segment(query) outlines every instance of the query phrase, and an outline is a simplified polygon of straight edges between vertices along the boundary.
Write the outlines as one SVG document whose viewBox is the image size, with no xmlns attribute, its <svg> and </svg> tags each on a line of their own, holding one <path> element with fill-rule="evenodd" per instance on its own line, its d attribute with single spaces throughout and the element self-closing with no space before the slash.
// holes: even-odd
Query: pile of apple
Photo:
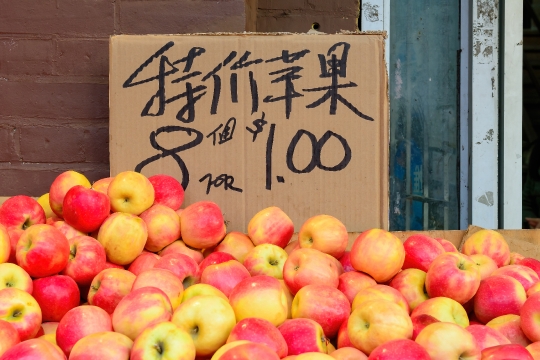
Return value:
<svg viewBox="0 0 540 360">
<path fill-rule="evenodd" d="M 166 174 L 147 177 L 130 171 L 91 184 L 85 176 L 70 170 L 55 178 L 48 193 L 36 200 L 27 196 L 14 196 L 0 206 L 0 360 L 94 360 L 192 359 L 248 360 L 303 359 L 377 360 L 540 359 L 540 261 L 512 253 L 501 234 L 483 229 L 468 238 L 459 253 L 453 243 L 419 234 L 409 237 L 404 243 L 387 231 L 374 229 L 363 232 L 347 252 L 348 233 L 342 222 L 329 215 L 313 216 L 302 225 L 297 237 L 291 241 L 295 227 L 289 217 L 277 206 L 264 209 L 252 217 L 246 233 L 228 232 L 219 205 L 205 200 L 180 209 L 185 194 L 179 182 Z"/>
</svg>

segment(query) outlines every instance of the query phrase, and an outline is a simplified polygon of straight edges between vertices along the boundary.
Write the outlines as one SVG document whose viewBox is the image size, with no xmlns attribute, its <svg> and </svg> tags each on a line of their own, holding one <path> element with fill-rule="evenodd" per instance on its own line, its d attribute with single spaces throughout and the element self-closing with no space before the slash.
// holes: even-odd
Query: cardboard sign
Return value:
<svg viewBox="0 0 540 360">
<path fill-rule="evenodd" d="M 207 199 L 215 202 L 222 208 L 229 230 L 245 231 L 253 214 L 269 206 L 278 206 L 290 216 L 298 229 L 307 218 L 320 214 L 333 215 L 342 221 L 349 231 L 360 231 L 373 227 L 388 228 L 388 139 L 389 135 L 387 85 L 383 34 L 302 35 L 294 34 L 256 35 L 204 34 L 164 36 L 115 36 L 111 38 L 110 91 L 110 160 L 112 177 L 121 171 L 136 170 L 147 176 L 162 173 L 176 177 L 186 189 L 185 205 Z"/>
</svg>

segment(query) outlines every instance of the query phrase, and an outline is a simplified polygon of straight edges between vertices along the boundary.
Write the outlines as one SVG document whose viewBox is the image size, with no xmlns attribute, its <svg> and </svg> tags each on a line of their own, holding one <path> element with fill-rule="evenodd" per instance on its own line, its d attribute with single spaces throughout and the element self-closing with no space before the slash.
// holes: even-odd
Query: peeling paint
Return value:
<svg viewBox="0 0 540 360">
<path fill-rule="evenodd" d="M 375 22 L 379 21 L 379 5 L 374 5 L 370 3 L 364 3 L 362 6 L 363 13 L 367 21 L 371 22 Z"/>
<path fill-rule="evenodd" d="M 476 57 L 480 54 L 482 45 L 480 41 L 476 41 L 474 44 L 473 49 L 474 51 L 473 56 Z"/>
<path fill-rule="evenodd" d="M 493 192 L 491 191 L 486 191 L 484 195 L 481 196 L 476 198 L 476 201 L 489 207 L 493 206 L 494 204 L 494 199 Z"/>
<path fill-rule="evenodd" d="M 485 22 L 493 23 L 498 17 L 498 12 L 499 0 L 478 0 L 477 5 L 477 19 L 481 19 Z"/>
<path fill-rule="evenodd" d="M 493 47 L 491 46 L 486 46 L 482 53 L 483 56 L 486 57 L 492 56 L 493 52 Z"/>
<path fill-rule="evenodd" d="M 483 140 L 485 140 L 489 142 L 493 141 L 494 130 L 492 129 L 491 129 L 487 131 L 486 135 Z"/>
</svg>

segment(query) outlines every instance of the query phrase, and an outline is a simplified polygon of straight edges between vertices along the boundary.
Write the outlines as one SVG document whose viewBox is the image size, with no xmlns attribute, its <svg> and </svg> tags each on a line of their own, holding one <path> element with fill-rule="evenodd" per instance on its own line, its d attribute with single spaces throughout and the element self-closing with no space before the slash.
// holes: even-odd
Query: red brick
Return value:
<svg viewBox="0 0 540 360">
<path fill-rule="evenodd" d="M 52 39 L 23 39 L 11 37 L 0 37 L 0 74 L 7 75 L 52 75 L 54 47 Z"/>
<path fill-rule="evenodd" d="M 106 36 L 114 32 L 114 0 L 15 0 L 0 0 L 0 33 L 37 34 L 83 35 Z"/>
<path fill-rule="evenodd" d="M 316 22 L 320 25 L 319 31 L 327 33 L 335 33 L 341 30 L 348 30 L 353 31 L 357 30 L 357 19 L 354 17 L 346 17 L 338 15 L 327 15 L 322 13 L 318 14 L 311 14 L 308 16 L 304 13 L 297 14 L 294 12 L 286 16 L 281 16 L 277 14 L 269 14 L 267 13 L 259 14 L 257 26 L 257 31 L 264 32 L 307 32 L 312 28 L 312 24 Z"/>
<path fill-rule="evenodd" d="M 16 128 L 11 126 L 0 125 L 0 162 L 19 161 L 18 151 L 17 153 L 18 132 Z"/>
<path fill-rule="evenodd" d="M 9 116 L 59 118 L 91 119 L 108 117 L 108 85 L 104 84 L 69 83 L 40 83 L 5 81 L 0 81 L 0 115 Z"/>
<path fill-rule="evenodd" d="M 58 57 L 55 66 L 55 74 L 62 75 L 91 75 L 108 76 L 108 66 L 109 42 L 105 39 L 61 39 L 57 41 Z"/>
<path fill-rule="evenodd" d="M 17 195 L 40 196 L 45 193 L 49 192 L 50 186 L 54 179 L 63 172 L 69 170 L 74 170 L 82 173 L 92 182 L 108 176 L 110 171 L 108 165 L 94 164 L 70 164 L 66 165 L 34 164 L 14 164 L 7 166 L 0 163 L 0 196 L 13 196 Z"/>
<path fill-rule="evenodd" d="M 23 140 L 20 145 L 22 160 L 26 162 L 41 163 L 73 163 L 90 162 L 109 163 L 108 138 L 108 128 L 107 124 L 92 126 L 24 126 L 20 128 L 21 137 Z"/>
<path fill-rule="evenodd" d="M 306 0 L 258 0 L 258 8 L 261 9 L 287 10 L 297 9 L 301 9 L 305 8 Z M 322 0 L 325 1 L 330 2 L 332 1 L 326 0 Z"/>
<path fill-rule="evenodd" d="M 230 0 L 226 1 L 206 0 L 169 0 L 165 1 L 120 1 L 120 32 L 130 34 L 170 34 L 204 32 L 243 32 L 245 28 L 245 7 L 244 0 Z"/>
</svg>

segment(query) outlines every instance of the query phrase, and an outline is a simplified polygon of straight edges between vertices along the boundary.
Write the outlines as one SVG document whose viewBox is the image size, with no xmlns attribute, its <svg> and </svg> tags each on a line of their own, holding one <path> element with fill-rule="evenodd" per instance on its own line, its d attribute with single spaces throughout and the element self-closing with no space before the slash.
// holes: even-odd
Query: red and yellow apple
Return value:
<svg viewBox="0 0 540 360">
<path fill-rule="evenodd" d="M 179 253 L 173 253 L 161 257 L 155 264 L 153 268 L 169 270 L 174 273 L 182 282 L 185 289 L 199 282 L 200 280 L 200 272 L 199 265 L 189 256 Z"/>
<path fill-rule="evenodd" d="M 44 211 L 45 215 L 45 219 L 51 218 L 52 217 L 57 215 L 52 211 L 52 210 L 50 206 L 49 195 L 49 193 L 45 193 L 38 198 L 37 201 L 40 204 Z"/>
<path fill-rule="evenodd" d="M 110 184 L 114 179 L 114 177 L 106 177 L 108 178 L 103 178 L 98 180 L 92 184 L 92 189 L 93 189 L 102 193 L 106 195 L 108 195 L 108 188 Z"/>
<path fill-rule="evenodd" d="M 461 327 L 453 323 L 443 322 L 438 322 L 427 326 L 419 334 L 415 341 L 425 349 L 432 360 L 445 360 L 452 359 L 477 360 L 481 360 L 481 351 L 472 335 Z"/>
<path fill-rule="evenodd" d="M 146 251 L 144 251 L 128 266 L 128 271 L 132 272 L 133 274 L 138 275 L 142 272 L 146 270 L 152 269 L 160 258 L 160 256 L 154 253 Z"/>
<path fill-rule="evenodd" d="M 251 342 L 264 344 L 274 351 L 280 358 L 287 356 L 288 352 L 287 344 L 283 336 L 273 324 L 266 320 L 258 318 L 245 318 L 237 323 L 232 330 L 227 340 L 227 343 L 235 342 L 242 340 L 246 340 Z"/>
<path fill-rule="evenodd" d="M 351 263 L 356 270 L 364 272 L 370 275 L 379 283 L 383 283 L 393 278 L 401 269 L 403 265 L 405 257 L 405 251 L 402 242 L 394 235 L 386 231 L 379 229 L 372 229 L 364 232 L 357 237 L 351 249 Z"/>
<path fill-rule="evenodd" d="M 441 322 L 447 322 L 454 323 L 464 328 L 469 327 L 469 320 L 466 312 L 463 306 L 456 301 L 452 299 L 444 297 L 438 297 L 429 299 L 423 302 L 415 308 L 411 315 L 411 318 L 423 314 L 431 315 L 432 316 Z"/>
<path fill-rule="evenodd" d="M 416 307 L 429 298 L 425 285 L 426 273 L 422 270 L 410 268 L 412 269 L 407 269 L 400 272 L 391 280 L 389 286 L 399 291 L 403 296 L 407 302 L 411 311 L 415 309 Z"/>
<path fill-rule="evenodd" d="M 8 350 L 16 345 L 20 342 L 20 337 L 18 331 L 8 322 L 4 320 L 0 320 L 0 357 Z"/>
<path fill-rule="evenodd" d="M 70 247 L 70 253 L 68 263 L 61 273 L 70 277 L 78 284 L 85 286 L 90 285 L 95 276 L 105 269 L 106 257 L 105 249 L 103 247 L 98 241 L 91 237 L 87 236 L 78 236 L 68 240 Z"/>
<path fill-rule="evenodd" d="M 483 229 L 470 236 L 464 243 L 462 247 L 461 252 L 466 255 L 483 254 L 492 258 L 496 263 L 498 267 L 501 267 L 509 264 L 510 260 L 510 250 L 508 245 L 503 236 L 499 233 L 493 230 Z"/>
<path fill-rule="evenodd" d="M 158 204 L 166 206 L 174 210 L 178 210 L 182 204 L 184 199 L 184 190 L 180 182 L 171 176 L 163 174 L 157 174 L 159 175 L 150 176 L 148 179 L 154 188 L 155 194 L 154 204 Z"/>
<path fill-rule="evenodd" d="M 156 268 L 141 272 L 136 278 L 133 284 L 131 291 L 145 287 L 155 287 L 163 291 L 167 296 L 171 304 L 173 311 L 179 306 L 182 301 L 184 288 L 182 282 L 175 274 L 168 270 Z"/>
<path fill-rule="evenodd" d="M 1 357 L 2 360 L 65 360 L 66 357 L 58 347 L 45 340 L 37 338 L 39 339 L 30 339 L 19 343 L 4 353 Z"/>
<path fill-rule="evenodd" d="M 253 248 L 244 258 L 243 264 L 248 271 L 252 276 L 263 275 L 271 276 L 277 279 L 283 279 L 283 268 L 288 256 L 284 249 L 275 245 L 269 244 L 262 244 Z"/>
<path fill-rule="evenodd" d="M 442 245 L 434 239 L 426 235 L 420 234 L 415 234 L 408 237 L 403 244 L 405 251 L 405 259 L 402 268 L 403 270 L 413 268 L 427 272 L 432 262 L 440 255 L 446 252 Z"/>
<path fill-rule="evenodd" d="M 373 286 L 377 284 L 375 280 L 368 275 L 355 271 L 351 271 L 349 272 L 345 272 L 339 276 L 338 290 L 342 292 L 347 298 L 351 304 L 352 304 L 355 297 L 360 291 L 369 287 Z"/>
<path fill-rule="evenodd" d="M 250 277 L 250 273 L 248 271 L 241 263 L 236 260 L 230 260 L 222 263 L 206 266 L 201 272 L 201 283 L 211 285 L 217 288 L 227 296 L 229 296 L 234 288 L 243 280 Z"/>
<path fill-rule="evenodd" d="M 204 284 L 195 284 L 185 289 L 183 293 L 182 302 L 184 302 L 194 297 L 204 295 L 208 295 L 221 297 L 223 299 L 228 301 L 228 298 L 221 291 L 214 287 L 210 285 Z"/>
<path fill-rule="evenodd" d="M 145 249 L 152 252 L 158 252 L 180 238 L 180 218 L 176 212 L 165 205 L 156 204 L 140 214 L 140 218 L 142 218 L 146 224 L 148 231 L 148 236 Z"/>
<path fill-rule="evenodd" d="M 528 291 L 530 287 L 531 287 L 540 281 L 538 276 L 535 271 L 530 268 L 526 266 L 520 265 L 509 265 L 500 268 L 493 272 L 492 276 L 501 275 L 506 275 L 511 277 L 515 279 L 520 282 L 523 286 L 525 291 Z"/>
<path fill-rule="evenodd" d="M 80 293 L 76 282 L 68 276 L 62 275 L 56 275 L 37 279 L 33 281 L 33 290 L 32 295 L 39 305 L 42 313 L 42 320 L 45 321 L 59 322 L 68 311 L 78 306 L 80 301 Z"/>
<path fill-rule="evenodd" d="M 110 213 L 110 202 L 108 196 L 98 191 L 93 190 L 81 185 L 75 185 L 65 195 L 63 202 L 63 217 L 66 222 L 74 228 L 85 233 L 89 233 L 98 230 Z"/>
<path fill-rule="evenodd" d="M 274 206 L 266 208 L 255 214 L 248 224 L 248 234 L 254 245 L 266 244 L 266 243 L 275 245 L 284 248 L 289 243 L 294 231 L 294 225 L 291 219 L 279 208 Z"/>
<path fill-rule="evenodd" d="M 226 232 L 226 228 L 223 216 L 220 208 L 216 203 L 209 201 L 200 201 L 190 205 L 183 210 L 180 215 L 180 220 L 182 239 L 185 244 L 197 249 L 206 249 L 217 245 L 225 236 Z"/>
<path fill-rule="evenodd" d="M 244 263 L 244 260 L 247 255 L 254 247 L 254 245 L 250 238 L 245 234 L 238 232 L 232 231 L 234 232 L 227 233 L 225 237 L 213 251 L 220 252 L 230 253 L 233 257 L 241 263 Z"/>
<path fill-rule="evenodd" d="M 475 339 L 477 343 L 480 350 L 481 351 L 487 348 L 500 345 L 510 344 L 510 341 L 502 334 L 499 331 L 484 325 L 469 325 L 466 329 Z"/>
<path fill-rule="evenodd" d="M 352 303 L 352 311 L 362 306 L 366 303 L 370 301 L 377 300 L 386 300 L 394 303 L 401 307 L 408 315 L 410 313 L 410 309 L 408 305 L 407 301 L 401 293 L 397 290 L 389 286 L 385 285 L 375 285 L 370 287 L 369 287 L 362 290 L 356 295 Z"/>
<path fill-rule="evenodd" d="M 107 313 L 112 314 L 120 301 L 128 294 L 129 294 L 136 277 L 133 273 L 123 269 L 110 268 L 102 271 L 95 277 L 91 284 L 88 295 L 88 301 L 90 305 L 94 305 L 99 307 L 106 311 Z"/>
<path fill-rule="evenodd" d="M 324 333 L 321 325 L 310 319 L 299 318 L 295 319 L 287 320 L 277 328 L 281 333 L 287 344 L 288 350 L 288 355 L 298 355 L 304 353 L 310 352 L 327 353 L 327 346 L 329 342 Z"/>
<path fill-rule="evenodd" d="M 0 207 L 0 224 L 8 228 L 16 228 L 24 230 L 35 224 L 45 224 L 46 220 L 45 213 L 40 204 L 34 199 L 28 196 L 22 195 L 14 196 L 6 200 Z"/>
<path fill-rule="evenodd" d="M 179 360 L 191 360 L 195 359 L 196 351 L 194 343 L 190 335 L 185 331 L 170 321 L 166 321 L 151 326 L 145 329 L 134 341 L 130 356 L 130 360 L 172 359 Z"/>
<path fill-rule="evenodd" d="M 89 181 L 83 174 L 70 170 L 64 172 L 56 177 L 54 181 L 52 182 L 49 193 L 49 202 L 50 206 L 53 211 L 58 217 L 63 218 L 63 204 L 64 198 L 67 192 L 73 187 L 79 185 L 83 186 L 88 189 L 90 189 L 91 185 Z"/>
<path fill-rule="evenodd" d="M 520 310 L 521 324 L 521 328 L 528 339 L 534 342 L 540 341 L 540 294 L 534 294 L 526 300 Z"/>
<path fill-rule="evenodd" d="M 528 346 L 531 342 L 526 336 L 523 331 L 521 325 L 521 317 L 517 315 L 509 314 L 511 315 L 504 315 L 496 318 L 487 323 L 486 326 L 496 330 L 500 332 L 504 336 L 513 344 L 518 344 L 522 346 Z"/>
<path fill-rule="evenodd" d="M 527 297 L 526 293 L 522 285 L 518 281 L 511 277 L 503 275 L 491 276 L 482 281 L 474 298 L 474 312 L 477 318 L 483 323 L 487 323 L 497 317 L 510 314 L 519 315 L 520 308 L 524 303 Z"/>
<path fill-rule="evenodd" d="M 155 192 L 153 187 L 149 180 L 142 174 L 132 171 L 125 171 L 116 175 L 109 185 L 107 191 L 108 196 L 110 200 L 111 210 L 114 212 L 121 212 L 135 215 L 139 215 L 152 206 L 155 198 Z"/>
<path fill-rule="evenodd" d="M 110 331 L 100 332 L 85 336 L 74 345 L 71 351 L 69 358 L 71 360 L 130 360 L 130 352 L 133 345 L 133 341 L 123 334 Z"/>
<path fill-rule="evenodd" d="M 348 233 L 344 224 L 333 216 L 327 215 L 317 215 L 306 220 L 300 229 L 298 235 L 299 244 L 301 248 L 313 248 L 336 258 L 340 258 L 344 253 L 348 244 Z"/>
<path fill-rule="evenodd" d="M 188 256 L 192 258 L 198 264 L 200 263 L 205 259 L 201 251 L 196 249 L 193 249 L 185 245 L 185 244 L 182 240 L 178 240 L 167 246 L 159 252 L 159 256 L 164 256 L 173 253 L 180 253 Z"/>
<path fill-rule="evenodd" d="M 370 354 L 369 359 L 372 360 L 431 360 L 430 356 L 424 348 L 414 341 L 407 339 L 399 339 L 390 341 L 379 346 Z"/>
<path fill-rule="evenodd" d="M 526 348 L 520 345 L 512 344 L 505 345 L 500 345 L 488 348 L 482 351 L 482 360 L 506 360 L 510 359 L 529 360 L 535 360 L 532 356 L 527 350 Z"/>
<path fill-rule="evenodd" d="M 9 263 L 0 264 L 0 290 L 7 288 L 17 288 L 22 290 L 32 295 L 33 287 L 33 283 L 31 278 L 27 272 L 19 266 L 15 264 Z"/>
<path fill-rule="evenodd" d="M 492 275 L 494 271 L 498 269 L 498 267 L 494 260 L 490 257 L 486 255 L 482 254 L 473 254 L 468 257 L 473 260 L 477 265 L 479 269 L 480 273 L 481 281 L 488 277 Z"/>
</svg>

